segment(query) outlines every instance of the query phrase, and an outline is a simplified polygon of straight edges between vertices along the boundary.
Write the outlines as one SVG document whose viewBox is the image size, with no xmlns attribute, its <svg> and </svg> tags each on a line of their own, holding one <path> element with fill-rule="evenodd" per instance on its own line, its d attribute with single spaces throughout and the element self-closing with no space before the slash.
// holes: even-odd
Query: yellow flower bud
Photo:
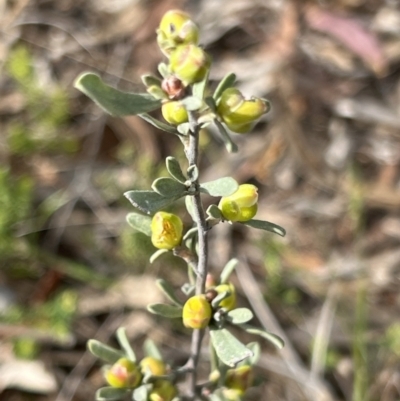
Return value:
<svg viewBox="0 0 400 401">
<path fill-rule="evenodd" d="M 159 249 L 166 249 L 170 250 L 180 244 L 182 237 L 183 225 L 181 219 L 177 216 L 173 214 L 165 212 L 157 212 L 153 217 L 151 225 L 151 229 L 152 233 L 151 240 L 154 246 Z"/>
<path fill-rule="evenodd" d="M 246 365 L 233 369 L 228 369 L 225 380 L 225 385 L 228 389 L 233 390 L 238 394 L 236 395 L 242 396 L 247 389 L 252 385 L 254 377 L 251 366 Z"/>
<path fill-rule="evenodd" d="M 229 311 L 235 308 L 236 304 L 236 293 L 235 288 L 232 283 L 227 283 L 229 284 L 224 284 L 218 285 L 215 289 L 219 295 L 220 294 L 226 292 L 230 292 L 230 295 L 219 303 L 219 306 L 225 308 Z"/>
<path fill-rule="evenodd" d="M 138 367 L 135 363 L 131 361 L 126 358 L 121 358 L 105 372 L 105 378 L 108 384 L 113 387 L 120 388 L 134 388 L 138 386 L 142 378 L 142 375 Z"/>
<path fill-rule="evenodd" d="M 253 218 L 257 212 L 258 191 L 257 187 L 251 184 L 242 184 L 235 193 L 231 195 L 226 197 L 222 197 L 218 206 L 226 220 L 235 221 L 247 221 Z"/>
<path fill-rule="evenodd" d="M 208 54 L 204 50 L 197 46 L 193 45 L 180 45 L 171 53 L 170 60 L 170 71 L 186 85 L 201 81 L 206 75 L 210 66 L 211 60 Z"/>
<path fill-rule="evenodd" d="M 269 111 L 270 107 L 268 102 L 259 98 L 245 99 L 239 90 L 235 88 L 228 88 L 223 93 L 218 103 L 217 110 L 218 114 L 231 131 L 238 133 L 245 133 L 249 131 L 260 117 Z"/>
<path fill-rule="evenodd" d="M 183 308 L 182 315 L 183 319 L 183 323 L 186 327 L 196 329 L 202 329 L 207 327 L 212 315 L 212 309 L 210 303 L 206 299 L 205 295 L 195 295 L 187 300 Z"/>
<path fill-rule="evenodd" d="M 141 360 L 140 365 L 141 371 L 143 375 L 147 373 L 146 372 L 150 371 L 153 376 L 162 376 L 166 374 L 166 367 L 163 361 L 160 360 L 152 357 L 145 357 L 145 358 Z"/>
<path fill-rule="evenodd" d="M 177 394 L 177 390 L 175 386 L 170 382 L 166 380 L 157 380 L 154 385 L 154 386 L 149 395 L 149 397 L 150 401 L 171 401 Z"/>
<path fill-rule="evenodd" d="M 164 118 L 167 122 L 173 125 L 178 125 L 188 121 L 188 114 L 183 104 L 179 101 L 169 101 L 164 103 L 163 104 L 161 110 Z"/>
<path fill-rule="evenodd" d="M 157 41 L 160 48 L 167 57 L 178 45 L 187 44 L 193 44 L 197 45 L 199 38 L 199 30 L 197 26 L 190 18 L 188 14 L 180 10 L 170 10 L 165 14 L 161 20 L 160 25 L 157 31 Z"/>
</svg>

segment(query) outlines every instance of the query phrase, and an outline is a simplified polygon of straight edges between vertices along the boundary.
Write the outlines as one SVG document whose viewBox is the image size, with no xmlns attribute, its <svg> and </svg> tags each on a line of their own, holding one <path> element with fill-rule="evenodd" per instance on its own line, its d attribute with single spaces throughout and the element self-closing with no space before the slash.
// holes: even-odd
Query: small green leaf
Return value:
<svg viewBox="0 0 400 401">
<path fill-rule="evenodd" d="M 252 219 L 241 223 L 250 227 L 267 231 L 277 234 L 283 237 L 287 234 L 286 233 L 285 229 L 273 223 L 266 221 L 256 220 Z"/>
<path fill-rule="evenodd" d="M 182 135 L 187 136 L 190 130 L 190 125 L 187 121 L 186 123 L 179 124 L 177 127 L 178 132 Z"/>
<path fill-rule="evenodd" d="M 183 184 L 186 182 L 186 178 L 181 170 L 179 162 L 173 157 L 169 155 L 166 159 L 166 166 L 168 171 L 173 178 L 179 182 Z"/>
<path fill-rule="evenodd" d="M 187 190 L 185 185 L 179 182 L 174 179 L 166 177 L 162 177 L 157 179 L 153 182 L 151 188 L 156 192 L 162 196 L 166 198 L 178 198 L 183 196 L 186 194 Z"/>
<path fill-rule="evenodd" d="M 140 94 L 123 92 L 104 83 L 97 74 L 89 73 L 84 73 L 78 77 L 74 84 L 76 88 L 92 99 L 95 103 L 108 113 L 116 116 L 135 115 L 152 111 L 161 107 L 161 101 L 156 99 L 150 95 L 146 94 Z"/>
<path fill-rule="evenodd" d="M 221 196 L 227 196 L 231 195 L 236 192 L 239 186 L 237 182 L 231 177 L 224 177 L 216 180 L 204 183 L 200 185 L 200 191 L 216 197 Z"/>
<path fill-rule="evenodd" d="M 154 263 L 156 259 L 158 259 L 161 255 L 169 252 L 169 250 L 165 249 L 159 249 L 150 256 L 149 260 L 150 264 Z"/>
<path fill-rule="evenodd" d="M 170 75 L 167 64 L 162 62 L 158 64 L 158 70 L 160 74 L 163 78 L 168 77 L 166 76 Z"/>
<path fill-rule="evenodd" d="M 213 308 L 217 308 L 219 306 L 220 302 L 227 298 L 231 295 L 231 292 L 229 291 L 222 291 L 224 292 L 220 292 L 211 302 Z"/>
<path fill-rule="evenodd" d="M 217 87 L 213 95 L 213 99 L 214 98 L 216 102 L 221 96 L 224 91 L 229 88 L 234 86 L 236 79 L 236 75 L 233 73 L 228 73 L 220 82 Z"/>
<path fill-rule="evenodd" d="M 196 222 L 196 218 L 194 212 L 193 197 L 191 196 L 186 196 L 185 199 L 185 205 L 188 212 L 194 221 Z"/>
<path fill-rule="evenodd" d="M 221 135 L 223 141 L 226 148 L 229 153 L 234 153 L 238 152 L 238 146 L 234 143 L 229 134 L 221 122 L 216 119 L 215 118 L 214 122 L 217 127 L 219 132 Z"/>
<path fill-rule="evenodd" d="M 158 303 L 159 304 L 151 304 L 147 306 L 148 311 L 154 314 L 162 316 L 168 318 L 177 318 L 182 317 L 182 307 L 175 306 L 166 304 L 162 304 Z"/>
<path fill-rule="evenodd" d="M 199 177 L 199 173 L 198 169 L 196 165 L 192 165 L 188 167 L 187 172 L 188 178 L 189 178 L 191 182 L 195 182 L 198 178 Z"/>
<path fill-rule="evenodd" d="M 87 346 L 88 350 L 95 356 L 104 361 L 108 363 L 114 364 L 116 362 L 121 358 L 124 357 L 124 353 L 116 349 L 104 344 L 96 340 L 92 339 L 88 341 Z"/>
<path fill-rule="evenodd" d="M 122 400 L 124 396 L 128 393 L 129 390 L 125 389 L 118 388 L 112 387 L 102 387 L 96 391 L 95 398 L 98 401 L 111 401 Z"/>
<path fill-rule="evenodd" d="M 198 233 L 198 228 L 196 227 L 192 227 L 192 228 L 188 230 L 185 234 L 183 238 L 184 241 L 188 240 L 188 239 L 196 237 Z"/>
<path fill-rule="evenodd" d="M 283 339 L 276 335 L 261 329 L 246 325 L 242 325 L 244 326 L 240 326 L 248 333 L 258 335 L 269 341 L 279 349 L 281 349 L 285 346 Z"/>
<path fill-rule="evenodd" d="M 253 314 L 251 310 L 247 308 L 237 308 L 233 310 L 232 310 L 227 313 L 228 319 L 230 323 L 238 325 L 246 323 L 252 319 L 253 318 Z"/>
<path fill-rule="evenodd" d="M 156 192 L 150 191 L 133 190 L 124 193 L 124 196 L 136 207 L 143 212 L 149 214 L 155 213 L 155 212 L 168 206 L 180 197 L 172 198 L 166 198 L 162 196 Z"/>
<path fill-rule="evenodd" d="M 147 401 L 149 396 L 148 391 L 147 385 L 141 385 L 133 390 L 132 397 L 133 400 L 136 401 Z"/>
<path fill-rule="evenodd" d="M 141 76 L 141 79 L 144 85 L 147 86 L 156 86 L 161 87 L 161 80 L 157 77 L 154 76 L 150 74 L 145 74 Z"/>
<path fill-rule="evenodd" d="M 239 261 L 235 258 L 233 258 L 226 264 L 221 273 L 220 278 L 220 283 L 222 284 L 227 283 L 228 280 L 231 274 L 235 269 Z"/>
<path fill-rule="evenodd" d="M 157 285 L 162 291 L 170 301 L 179 307 L 183 307 L 182 303 L 177 297 L 174 289 L 166 280 L 162 279 L 158 279 L 156 282 Z"/>
<path fill-rule="evenodd" d="M 143 346 L 145 355 L 148 356 L 149 356 L 162 361 L 163 359 L 161 353 L 156 345 L 150 338 L 146 339 Z"/>
<path fill-rule="evenodd" d="M 250 350 L 243 344 L 232 335 L 228 330 L 224 329 L 211 329 L 210 334 L 211 340 L 219 359 L 225 364 L 229 366 L 234 367 L 238 363 L 248 357 L 252 356 L 252 351 Z"/>
<path fill-rule="evenodd" d="M 183 104 L 187 111 L 196 111 L 200 109 L 202 105 L 202 100 L 194 96 L 188 96 L 181 100 L 182 105 Z"/>
<path fill-rule="evenodd" d="M 142 113 L 138 115 L 138 116 L 150 124 L 159 129 L 168 133 L 178 135 L 177 129 L 175 127 L 158 120 L 146 113 Z"/>
<path fill-rule="evenodd" d="M 207 208 L 206 213 L 209 217 L 210 217 L 214 219 L 222 219 L 222 214 L 219 208 L 215 205 L 211 205 Z"/>
<path fill-rule="evenodd" d="M 131 361 L 136 362 L 136 356 L 130 344 L 126 334 L 126 330 L 123 326 L 117 329 L 116 335 L 118 342 L 123 350 L 124 350 L 126 355 Z"/>
<path fill-rule="evenodd" d="M 186 296 L 190 296 L 194 291 L 195 290 L 195 286 L 188 283 L 186 283 L 182 285 L 181 290 Z"/>
<path fill-rule="evenodd" d="M 132 213 L 127 214 L 126 219 L 129 225 L 136 230 L 143 233 L 148 236 L 151 236 L 152 232 L 151 231 L 151 221 L 152 221 L 151 217 L 136 213 L 132 212 Z"/>
<path fill-rule="evenodd" d="M 202 101 L 204 98 L 205 93 L 207 86 L 209 74 L 209 72 L 207 72 L 207 73 L 203 79 L 202 81 L 195 83 L 192 86 L 192 92 L 195 97 Z"/>
<path fill-rule="evenodd" d="M 260 357 L 261 353 L 261 348 L 258 342 L 252 342 L 246 345 L 246 347 L 250 349 L 253 353 L 253 356 L 242 362 L 244 362 L 250 365 L 255 365 L 258 361 Z"/>
</svg>

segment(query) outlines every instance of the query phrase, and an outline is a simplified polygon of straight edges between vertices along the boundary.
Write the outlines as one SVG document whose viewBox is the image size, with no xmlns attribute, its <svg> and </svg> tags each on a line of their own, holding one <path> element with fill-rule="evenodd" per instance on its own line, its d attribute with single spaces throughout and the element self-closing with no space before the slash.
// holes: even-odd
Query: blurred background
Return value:
<svg viewBox="0 0 400 401">
<path fill-rule="evenodd" d="M 250 182 L 260 186 L 259 218 L 284 226 L 288 234 L 283 238 L 227 223 L 212 229 L 210 267 L 218 272 L 231 257 L 241 258 L 235 281 L 241 306 L 254 306 L 257 324 L 286 338 L 286 348 L 279 352 L 262 340 L 263 355 L 256 370 L 258 386 L 249 391 L 248 400 L 296 400 L 394 401 L 400 399 L 400 9 L 399 0 L 257 0 L 150 0 L 15 0 L 0 0 L 0 401 L 81 401 L 94 399 L 95 390 L 104 384 L 99 364 L 85 350 L 86 339 L 93 338 L 115 345 L 114 330 L 124 324 L 139 356 L 145 335 L 157 342 L 171 365 L 183 364 L 189 353 L 189 335 L 179 322 L 156 319 L 145 312 L 145 304 L 163 299 L 154 286 L 154 276 L 168 277 L 177 288 L 185 281 L 185 266 L 174 257 L 163 257 L 150 266 L 148 259 L 154 250 L 148 238 L 134 231 L 125 223 L 125 215 L 133 210 L 122 194 L 129 189 L 147 189 L 155 178 L 166 175 L 164 157 L 173 154 L 184 164 L 185 160 L 179 141 L 134 117 L 111 118 L 73 87 L 73 81 L 81 71 L 97 71 L 107 83 L 128 91 L 143 91 L 139 75 L 155 71 L 162 56 L 156 45 L 155 31 L 163 12 L 176 7 L 190 11 L 202 30 L 201 42 L 214 59 L 210 78 L 214 84 L 229 72 L 236 72 L 242 93 L 270 98 L 273 108 L 250 135 L 234 136 L 241 153 L 228 154 L 214 131 L 202 132 L 202 181 L 230 174 L 241 183 Z M 190 219 L 181 203 L 173 206 L 189 226 Z M 243 337 L 243 342 L 255 341 L 254 337 Z M 207 362 L 201 368 L 207 373 Z"/>
</svg>

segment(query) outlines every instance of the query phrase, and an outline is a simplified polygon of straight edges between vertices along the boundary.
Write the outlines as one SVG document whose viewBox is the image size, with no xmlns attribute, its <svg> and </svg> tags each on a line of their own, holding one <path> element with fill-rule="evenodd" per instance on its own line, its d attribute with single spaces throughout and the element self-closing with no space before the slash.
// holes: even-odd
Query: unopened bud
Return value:
<svg viewBox="0 0 400 401">
<path fill-rule="evenodd" d="M 180 45 L 171 53 L 170 60 L 170 69 L 172 73 L 186 85 L 201 81 L 206 75 L 210 66 L 211 60 L 207 53 L 199 47 L 194 45 Z"/>
<path fill-rule="evenodd" d="M 252 367 L 247 365 L 233 369 L 229 369 L 226 374 L 225 382 L 225 386 L 229 389 L 234 391 L 241 397 L 247 389 L 252 385 L 254 377 L 253 376 Z"/>
<path fill-rule="evenodd" d="M 145 358 L 141 360 L 140 365 L 141 371 L 144 376 L 147 372 L 149 372 L 154 376 L 162 376 L 166 374 L 166 367 L 163 361 L 160 360 L 152 357 L 145 357 Z"/>
<path fill-rule="evenodd" d="M 206 277 L 205 288 L 208 289 L 214 287 L 216 285 L 216 281 L 215 278 L 212 273 L 207 273 Z"/>
<path fill-rule="evenodd" d="M 138 367 L 135 363 L 131 361 L 126 358 L 121 358 L 105 372 L 105 377 L 108 384 L 113 387 L 120 388 L 133 388 L 137 387 L 143 377 Z"/>
<path fill-rule="evenodd" d="M 188 14 L 180 10 L 169 10 L 163 17 L 160 23 L 159 29 L 157 31 L 157 41 L 160 48 L 167 57 L 178 45 L 187 44 L 193 44 L 197 45 L 199 38 L 199 30 L 197 26 L 190 18 Z"/>
<path fill-rule="evenodd" d="M 219 295 L 220 294 L 225 292 L 229 292 L 230 294 L 224 299 L 219 303 L 219 306 L 226 309 L 229 311 L 235 308 L 236 304 L 236 293 L 235 288 L 232 283 L 227 283 L 229 284 L 224 284 L 218 285 L 215 289 Z"/>
<path fill-rule="evenodd" d="M 172 400 L 177 394 L 177 390 L 175 386 L 170 382 L 167 380 L 157 380 L 154 385 L 153 388 L 150 393 L 149 396 L 150 401 L 172 401 Z"/>
<path fill-rule="evenodd" d="M 195 295 L 187 300 L 183 308 L 182 314 L 184 326 L 189 328 L 196 329 L 203 329 L 207 327 L 212 315 L 212 309 L 210 304 L 206 299 L 205 295 Z"/>
<path fill-rule="evenodd" d="M 170 99 L 175 100 L 181 99 L 185 94 L 186 89 L 181 80 L 180 80 L 176 77 L 172 75 L 171 75 L 163 79 L 161 86 L 163 90 L 167 95 Z"/>
<path fill-rule="evenodd" d="M 231 131 L 238 133 L 245 133 L 249 131 L 260 117 L 269 111 L 270 107 L 269 103 L 265 100 L 258 98 L 245 99 L 239 90 L 235 88 L 228 88 L 223 93 L 218 103 L 217 110 L 218 114 Z"/>
<path fill-rule="evenodd" d="M 151 225 L 151 229 L 152 233 L 151 240 L 154 246 L 159 249 L 166 249 L 170 250 L 180 244 L 182 237 L 183 225 L 181 219 L 177 216 L 173 214 L 161 211 L 156 213 L 153 217 Z"/>
<path fill-rule="evenodd" d="M 231 221 L 247 221 L 253 218 L 257 212 L 258 191 L 257 187 L 251 184 L 242 184 L 235 193 L 231 195 L 226 197 L 222 197 L 218 206 L 222 213 L 225 219 Z"/>
<path fill-rule="evenodd" d="M 163 116 L 165 120 L 169 123 L 173 125 L 178 125 L 188 121 L 188 115 L 187 111 L 184 106 L 180 101 L 168 101 L 163 104 L 161 110 Z"/>
</svg>

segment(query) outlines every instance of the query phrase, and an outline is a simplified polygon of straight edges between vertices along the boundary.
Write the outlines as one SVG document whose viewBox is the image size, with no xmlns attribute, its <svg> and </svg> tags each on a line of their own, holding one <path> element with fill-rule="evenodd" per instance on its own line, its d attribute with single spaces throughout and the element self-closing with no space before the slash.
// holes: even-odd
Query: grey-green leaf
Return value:
<svg viewBox="0 0 400 401">
<path fill-rule="evenodd" d="M 132 213 L 127 214 L 126 219 L 129 225 L 136 230 L 143 233 L 148 236 L 151 236 L 152 232 L 151 231 L 151 221 L 152 221 L 151 217 L 144 215 L 132 212 Z"/>
<path fill-rule="evenodd" d="M 231 138 L 229 134 L 221 122 L 216 119 L 215 118 L 214 122 L 220 134 L 226 148 L 229 153 L 234 153 L 238 152 L 238 147 L 235 143 Z"/>
<path fill-rule="evenodd" d="M 233 258 L 226 264 L 221 273 L 220 278 L 220 283 L 222 284 L 227 283 L 228 280 L 230 276 L 235 269 L 238 263 L 238 259 L 234 258 Z"/>
<path fill-rule="evenodd" d="M 202 100 L 194 96 L 188 96 L 181 100 L 182 105 L 183 104 L 187 111 L 195 111 L 200 109 L 202 105 Z"/>
<path fill-rule="evenodd" d="M 146 339 L 143 346 L 145 355 L 148 356 L 149 356 L 162 361 L 163 359 L 161 353 L 156 345 L 150 338 Z"/>
<path fill-rule="evenodd" d="M 182 303 L 177 297 L 174 289 L 166 280 L 162 279 L 158 279 L 156 282 L 157 285 L 162 291 L 168 299 L 178 307 L 182 307 Z"/>
<path fill-rule="evenodd" d="M 133 390 L 132 397 L 133 400 L 136 401 L 147 401 L 149 396 L 147 387 L 146 385 L 142 385 Z"/>
<path fill-rule="evenodd" d="M 210 335 L 213 346 L 217 354 L 219 359 L 225 364 L 229 366 L 234 367 L 238 363 L 246 358 L 252 356 L 252 351 L 250 350 L 243 344 L 232 335 L 228 330 L 224 329 L 210 329 Z"/>
<path fill-rule="evenodd" d="M 116 335 L 118 342 L 123 350 L 124 350 L 126 355 L 131 361 L 136 362 L 136 356 L 130 344 L 126 334 L 126 330 L 123 326 L 117 329 Z"/>
<path fill-rule="evenodd" d="M 198 167 L 196 165 L 192 165 L 188 167 L 187 172 L 188 178 L 189 178 L 191 182 L 195 182 L 198 179 L 199 175 Z"/>
<path fill-rule="evenodd" d="M 186 283 L 182 285 L 181 290 L 181 291 L 187 296 L 191 295 L 194 291 L 195 290 L 195 286 L 190 284 L 191 283 Z"/>
<path fill-rule="evenodd" d="M 246 325 L 242 326 L 242 329 L 243 327 L 247 333 L 258 335 L 269 341 L 279 349 L 281 349 L 284 347 L 284 343 L 283 339 L 278 336 L 267 331 L 250 326 Z"/>
<path fill-rule="evenodd" d="M 242 324 L 246 323 L 252 319 L 253 318 L 253 314 L 251 310 L 247 308 L 237 308 L 232 310 L 227 313 L 228 319 L 232 324 Z"/>
<path fill-rule="evenodd" d="M 234 86 L 236 79 L 236 75 L 233 73 L 228 73 L 220 82 L 217 87 L 213 95 L 213 99 L 214 98 L 216 102 L 221 96 L 224 91 L 229 88 Z"/>
<path fill-rule="evenodd" d="M 141 79 L 145 86 L 153 86 L 153 85 L 161 87 L 161 80 L 157 77 L 154 76 L 150 74 L 145 74 L 141 76 Z"/>
<path fill-rule="evenodd" d="M 180 166 L 179 162 L 174 157 L 170 156 L 169 155 L 166 159 L 166 166 L 168 171 L 173 178 L 179 182 L 183 184 L 186 182 L 186 178 L 183 173 Z"/>
<path fill-rule="evenodd" d="M 159 249 L 150 256 L 149 260 L 150 264 L 154 263 L 160 256 L 164 254 L 170 252 L 166 249 Z"/>
<path fill-rule="evenodd" d="M 108 363 L 114 364 L 116 362 L 121 358 L 124 357 L 124 353 L 116 349 L 104 344 L 96 340 L 92 339 L 88 341 L 87 346 L 88 350 L 95 356 L 104 361 Z"/>
<path fill-rule="evenodd" d="M 158 120 L 150 115 L 146 113 L 142 113 L 138 115 L 138 116 L 150 124 L 159 129 L 168 133 L 172 133 L 173 134 L 178 135 L 177 129 L 175 127 Z"/>
<path fill-rule="evenodd" d="M 285 229 L 280 226 L 270 222 L 266 221 L 256 220 L 252 219 L 245 222 L 242 222 L 242 224 L 249 226 L 253 228 L 259 229 L 271 232 L 279 235 L 283 237 L 287 234 L 286 233 Z"/>
<path fill-rule="evenodd" d="M 186 186 L 179 182 L 174 179 L 167 177 L 162 177 L 155 180 L 152 184 L 152 189 L 156 192 L 162 196 L 166 198 L 178 198 L 186 194 Z"/>
<path fill-rule="evenodd" d="M 182 135 L 187 136 L 190 130 L 190 124 L 186 122 L 186 123 L 179 124 L 177 127 L 177 131 Z"/>
<path fill-rule="evenodd" d="M 200 185 L 200 191 L 216 197 L 223 196 L 228 196 L 232 194 L 237 191 L 238 187 L 238 183 L 231 177 L 224 177 L 216 180 L 204 183 Z"/>
<path fill-rule="evenodd" d="M 207 73 L 203 80 L 192 85 L 192 92 L 195 97 L 202 101 L 204 98 L 205 93 L 207 86 L 208 81 L 209 73 Z"/>
<path fill-rule="evenodd" d="M 175 200 L 179 199 L 179 197 L 173 198 L 166 198 L 162 196 L 156 192 L 150 191 L 133 190 L 125 193 L 124 192 L 124 196 L 136 207 L 144 213 L 151 214 L 170 205 Z"/>
<path fill-rule="evenodd" d="M 168 318 L 178 318 L 182 316 L 182 307 L 175 306 L 171 305 L 158 303 L 159 304 L 152 304 L 148 305 L 147 309 L 152 313 L 158 315 Z"/>
<path fill-rule="evenodd" d="M 75 82 L 75 87 L 93 100 L 98 105 L 109 114 L 117 116 L 131 115 L 135 115 L 152 111 L 161 107 L 161 101 L 153 98 L 151 95 L 145 94 L 127 93 L 114 88 L 104 83 L 97 74 L 89 73 L 85 73 L 80 75 Z"/>
<path fill-rule="evenodd" d="M 206 212 L 208 216 L 214 219 L 222 219 L 222 214 L 219 208 L 215 205 L 211 205 L 207 208 Z"/>
<path fill-rule="evenodd" d="M 158 64 L 158 70 L 161 76 L 165 78 L 165 77 L 169 75 L 168 65 L 166 63 L 162 62 Z"/>
<path fill-rule="evenodd" d="M 194 212 L 193 197 L 191 196 L 186 196 L 185 199 L 185 205 L 188 212 L 194 221 L 196 222 L 196 218 Z"/>
<path fill-rule="evenodd" d="M 260 357 L 261 353 L 261 348 L 259 343 L 257 342 L 252 342 L 246 345 L 253 353 L 253 356 L 244 361 L 251 365 L 255 365 L 258 361 Z"/>
<path fill-rule="evenodd" d="M 102 387 L 96 391 L 95 398 L 98 401 L 113 401 L 122 400 L 129 390 L 125 389 L 118 388 L 112 387 Z"/>
</svg>

